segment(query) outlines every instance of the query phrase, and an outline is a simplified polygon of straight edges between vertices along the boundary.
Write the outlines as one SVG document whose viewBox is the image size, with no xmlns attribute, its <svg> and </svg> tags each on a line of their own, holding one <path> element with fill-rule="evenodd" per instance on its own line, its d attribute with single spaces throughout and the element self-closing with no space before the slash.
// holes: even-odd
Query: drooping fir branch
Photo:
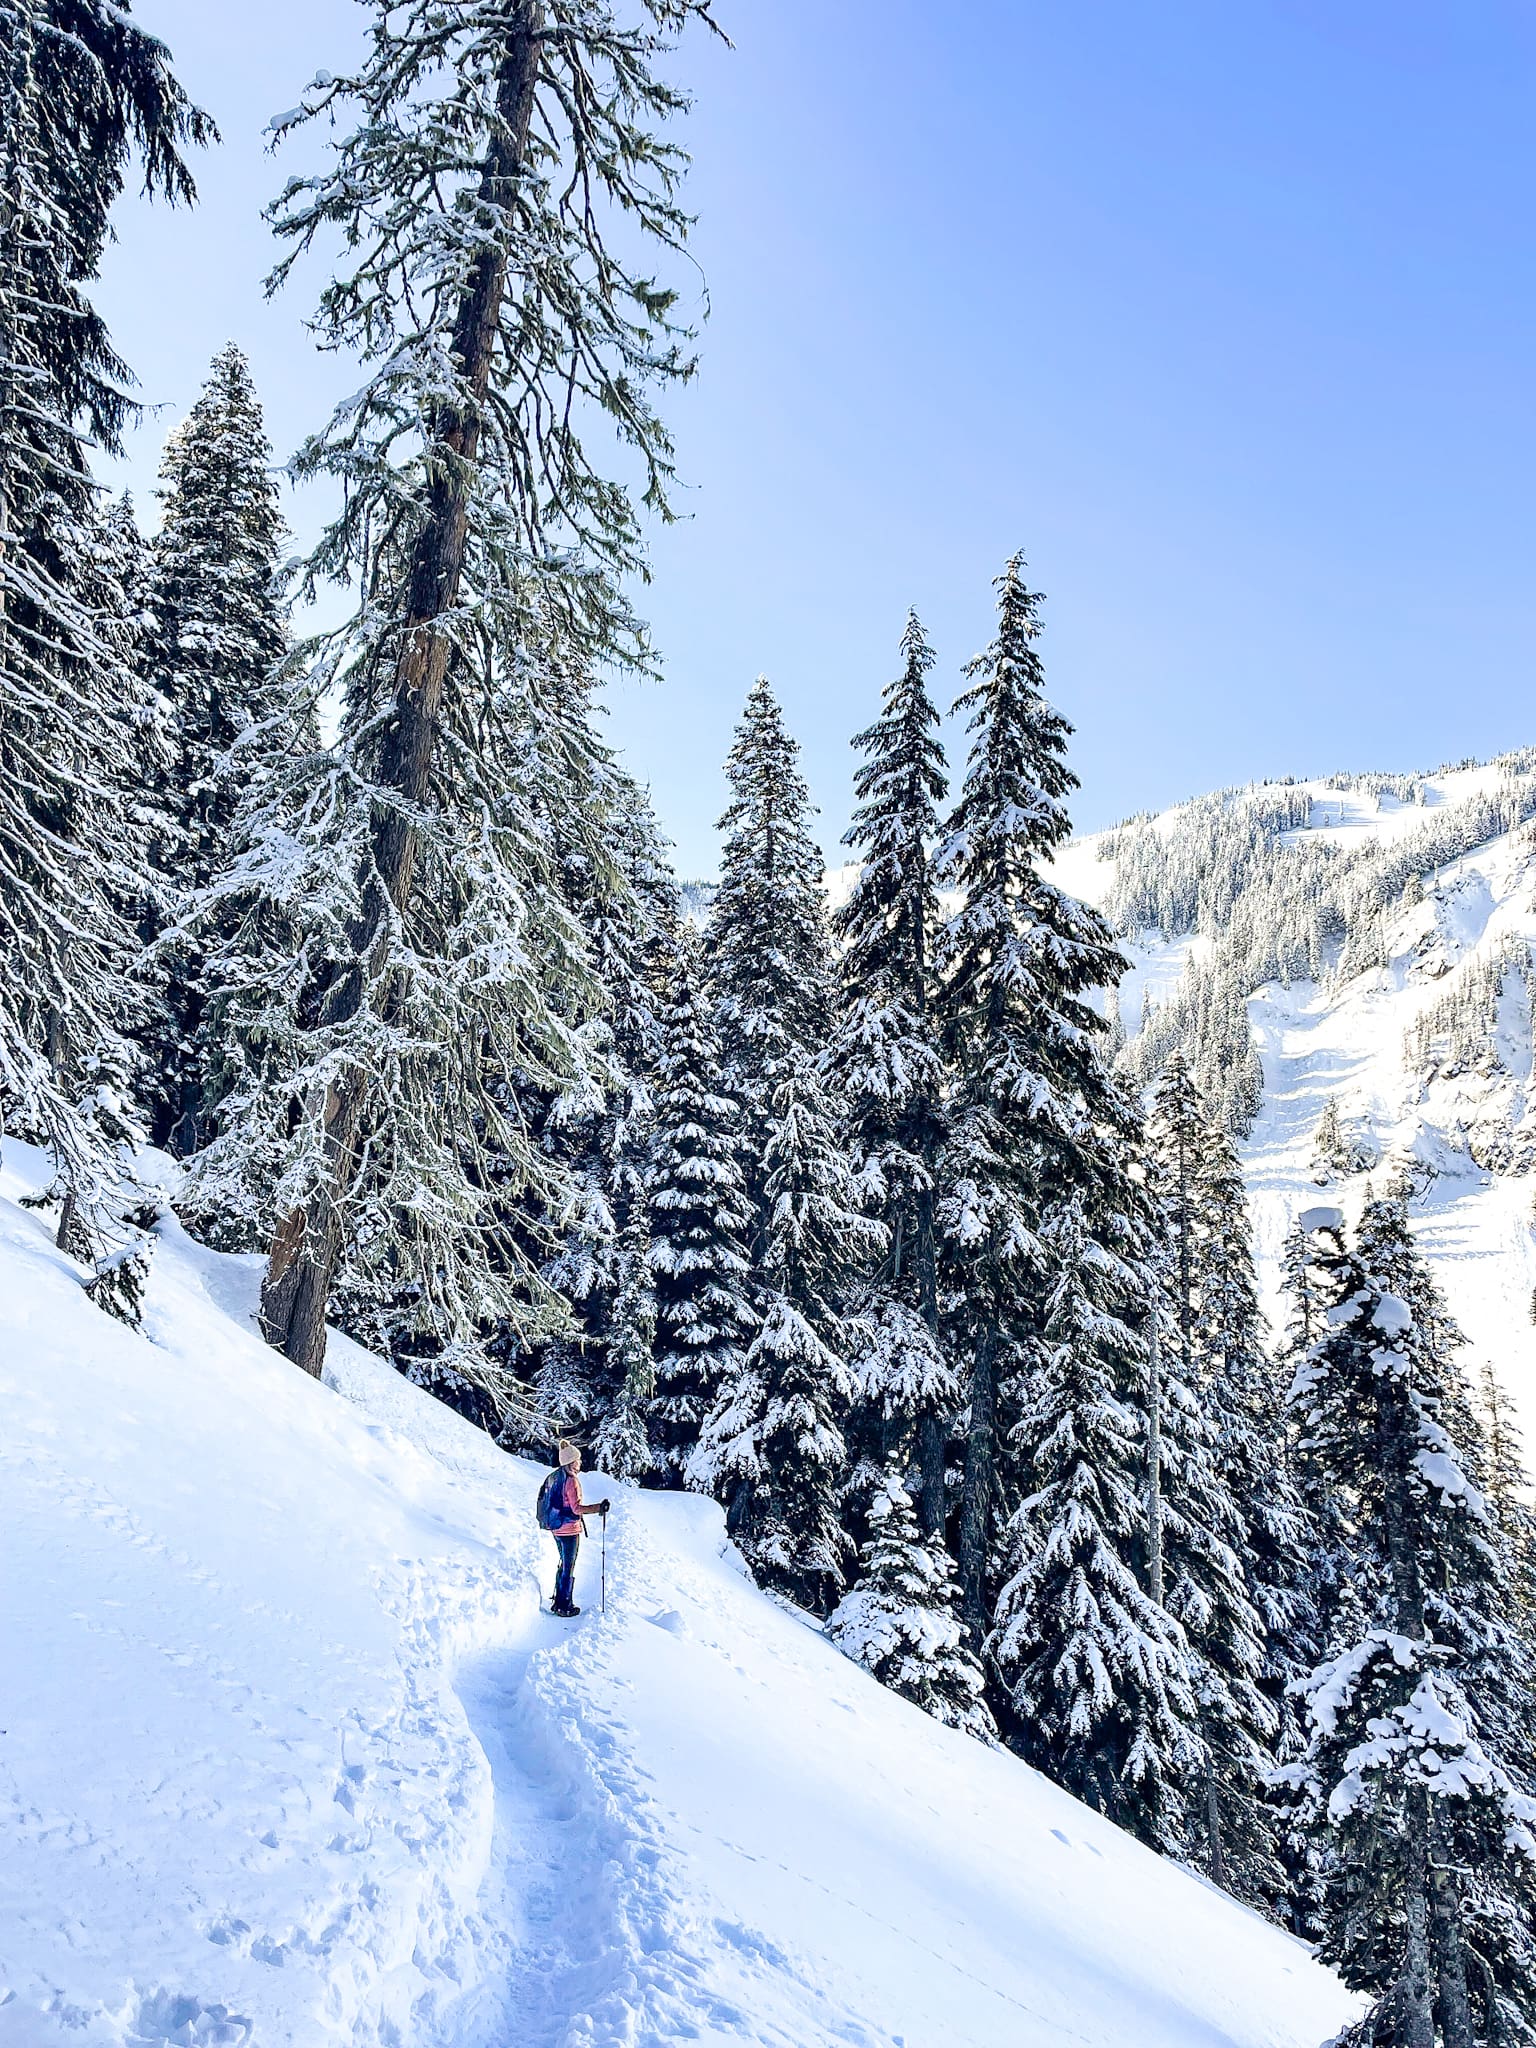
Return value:
<svg viewBox="0 0 1536 2048">
<path fill-rule="evenodd" d="M 137 694 L 100 566 L 110 551 L 85 458 L 88 443 L 112 452 L 133 412 L 129 375 L 89 297 L 109 232 L 109 212 L 136 166 L 149 193 L 177 204 L 195 196 L 183 151 L 213 138 L 212 124 L 191 105 L 171 71 L 167 50 L 121 7 L 101 0 L 7 0 L 0 12 L 0 1114 L 54 1150 L 68 1214 L 111 1177 L 111 1148 L 88 1110 L 98 1072 L 127 1060 L 119 1032 L 133 1004 L 126 977 L 134 940 L 123 913 L 142 890 L 142 854 L 122 792 L 133 774 Z"/>
</svg>

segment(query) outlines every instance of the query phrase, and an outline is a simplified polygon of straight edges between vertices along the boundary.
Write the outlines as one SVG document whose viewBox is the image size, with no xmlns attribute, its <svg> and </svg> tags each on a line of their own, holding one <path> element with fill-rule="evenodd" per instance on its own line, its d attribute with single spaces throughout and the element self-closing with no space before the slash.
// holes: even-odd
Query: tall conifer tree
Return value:
<svg viewBox="0 0 1536 2048">
<path fill-rule="evenodd" d="M 1040 598 L 1025 585 L 1023 558 L 1015 556 L 998 580 L 997 636 L 967 667 L 969 682 L 956 707 L 968 712 L 972 740 L 963 789 L 950 822 L 943 876 L 961 903 L 942 930 L 938 950 L 944 1047 L 957 1075 L 954 1109 L 943 1158 L 939 1213 L 953 1309 L 948 1330 L 963 1362 L 968 1412 L 959 1557 L 963 1612 L 977 1640 L 985 1626 L 991 1589 L 1000 1446 L 1011 1442 L 1013 1417 L 999 1415 L 999 1386 L 1010 1351 L 1041 1336 L 1054 1276 L 1040 1233 L 1050 1211 L 1080 1194 L 1079 1224 L 1093 1232 L 1115 1232 L 1135 1200 L 1127 1182 L 1135 1118 L 1113 1085 L 1100 1050 L 1107 1031 L 1092 992 L 1116 986 L 1125 967 L 1103 918 L 1057 889 L 1043 871 L 1071 832 L 1064 799 L 1077 782 L 1065 762 L 1068 723 L 1047 703 L 1038 649 Z M 1117 1300 L 1128 1374 L 1139 1340 L 1122 1319 L 1145 1320 L 1151 1276 L 1135 1277 L 1121 1258 L 1130 1289 Z"/>
<path fill-rule="evenodd" d="M 1028 1760 L 1072 1793 L 1160 1849 L 1178 1851 L 1184 1839 L 1183 1783 L 1197 1762 L 1191 1722 L 1195 1714 L 1182 1631 L 1142 1585 L 1134 1567 L 1147 1538 L 1144 1444 L 1135 1411 L 1122 1399 L 1122 1336 L 1114 1305 L 1121 1283 L 1112 1258 L 1089 1232 L 1079 1194 L 1054 1211 L 1041 1248 L 1055 1276 L 1039 1345 L 1013 1427 L 1030 1481 L 1007 1529 L 1007 1567 L 989 1650 L 1007 1693 L 1009 1738 Z"/>
<path fill-rule="evenodd" d="M 751 1221 L 740 1171 L 739 1106 L 724 1089 L 711 1017 L 701 988 L 702 966 L 697 938 L 687 929 L 680 936 L 670 976 L 671 995 L 661 1014 L 661 1043 L 654 1086 L 655 1144 L 648 1185 L 649 1259 L 655 1286 L 656 1314 L 654 1391 L 649 1413 L 655 1469 L 675 1484 L 681 1482 L 704 1422 L 723 1386 L 735 1378 L 756 1326 L 744 1240 Z"/>
<path fill-rule="evenodd" d="M 1201 1743 L 1201 1783 L 1192 1801 L 1191 1849 L 1214 1880 L 1256 1904 L 1279 1910 L 1285 1894 L 1276 1815 L 1266 1795 L 1280 1732 L 1285 1687 L 1294 1670 L 1286 1646 L 1295 1626 L 1301 1526 L 1299 1503 L 1287 1478 L 1278 1403 L 1262 1344 L 1262 1326 L 1248 1233 L 1246 1195 L 1229 1135 L 1211 1114 L 1177 1054 L 1159 1079 L 1148 1129 L 1151 1182 L 1166 1243 L 1166 1284 L 1173 1327 L 1162 1377 L 1165 1600 L 1189 1637 Z"/>
<path fill-rule="evenodd" d="M 858 807 L 845 841 L 859 865 L 852 891 L 832 920 L 841 947 L 842 1017 L 828 1058 L 846 1107 L 868 1203 L 889 1230 L 888 1249 L 870 1306 L 873 1334 L 863 1351 L 861 1379 L 875 1413 L 887 1421 L 900 1414 L 916 1431 L 918 1520 L 925 1536 L 942 1530 L 945 1517 L 945 1442 L 957 1385 L 940 1343 L 934 1171 L 943 1125 L 944 1069 L 933 1006 L 932 944 L 940 921 L 933 859 L 948 780 L 928 678 L 935 659 L 914 611 L 902 635 L 903 670 L 886 688 L 880 718 L 853 742 L 865 757 L 854 775 Z"/>
<path fill-rule="evenodd" d="M 839 1485 L 848 1457 L 843 1427 L 854 1391 L 840 1309 L 852 1267 L 880 1250 L 882 1227 L 862 1214 L 838 1123 L 815 1061 L 807 1052 L 781 1079 L 775 1091 L 762 1183 L 766 1222 L 756 1277 L 761 1296 L 761 1320 L 740 1367 L 720 1392 L 688 1467 L 693 1482 L 712 1488 L 726 1503 L 728 1526 L 762 1581 L 816 1611 L 825 1611 L 845 1584 L 850 1547 L 839 1517 Z"/>
<path fill-rule="evenodd" d="M 573 719 L 562 786 L 585 794 L 550 826 L 562 848 L 562 893 L 590 960 L 591 975 L 573 983 L 579 1006 L 568 1019 L 587 1053 L 573 1086 L 546 1102 L 530 1095 L 529 1121 L 541 1121 L 543 1146 L 566 1168 L 568 1193 L 545 1276 L 571 1308 L 571 1327 L 546 1346 L 536 1380 L 537 1409 L 564 1433 L 603 1434 L 626 1386 L 623 1477 L 638 1477 L 643 1423 L 634 1404 L 649 1398 L 634 1364 L 639 1342 L 635 1317 L 650 1326 L 647 1183 L 655 1143 L 652 1087 L 662 1044 L 657 977 L 675 954 L 678 903 L 664 845 L 647 797 L 596 739 L 589 713 Z M 621 1296 L 628 1335 L 620 1342 L 616 1326 Z"/>
<path fill-rule="evenodd" d="M 1300 1219 L 1312 1236 L 1312 1264 L 1327 1322 L 1297 1376 L 1294 1393 L 1303 1441 L 1341 1500 L 1360 1605 L 1332 1618 L 1330 1654 L 1304 1684 L 1312 1737 L 1304 1763 L 1292 1769 L 1329 1836 L 1323 1954 L 1375 2002 L 1355 2038 L 1397 2048 L 1466 2048 L 1519 2035 L 1536 2018 L 1536 1954 L 1531 1941 L 1529 1890 L 1533 1809 L 1498 1754 L 1475 1660 L 1466 1656 L 1489 1573 L 1498 1571 L 1496 1525 L 1446 1419 L 1444 1360 L 1435 1358 L 1433 1332 L 1348 1249 L 1338 1210 L 1313 1210 Z"/>
<path fill-rule="evenodd" d="M 821 855 L 811 832 L 814 810 L 799 762 L 799 745 L 789 732 L 768 680 L 760 676 L 749 692 L 726 764 L 732 799 L 719 824 L 723 835 L 720 884 L 708 926 L 707 947 L 725 1085 L 741 1106 L 744 1172 L 752 1212 L 751 1249 L 755 1259 L 765 1258 L 770 1215 L 766 1188 L 768 1151 L 778 1091 L 811 1053 L 823 1050 L 833 1012 L 833 979 Z"/>
<path fill-rule="evenodd" d="M 325 1317 L 344 1250 L 354 1285 L 386 1293 L 397 1269 L 421 1289 L 418 1321 L 467 1376 L 489 1373 L 483 1330 L 528 1316 L 539 1263 L 485 1208 L 484 1181 L 493 1172 L 508 1205 L 553 1206 L 513 1097 L 517 1073 L 558 1091 L 583 1057 L 558 974 L 584 971 L 583 949 L 560 905 L 539 799 L 509 775 L 564 668 L 646 658 L 623 587 L 643 563 L 636 502 L 594 463 L 592 421 L 612 424 L 649 506 L 665 517 L 672 460 L 652 394 L 691 369 L 686 338 L 640 247 L 676 251 L 688 226 L 676 194 L 684 158 L 659 131 L 685 102 L 654 70 L 675 31 L 708 15 L 707 1 L 473 0 L 448 14 L 433 0 L 375 0 L 368 54 L 356 72 L 317 80 L 292 121 L 334 121 L 341 136 L 322 175 L 289 183 L 272 216 L 291 249 L 278 275 L 334 234 L 347 258 L 320 300 L 321 341 L 363 355 L 363 387 L 299 454 L 296 473 L 344 483 L 344 507 L 309 561 L 308 581 L 350 581 L 360 594 L 354 615 L 305 657 L 316 688 L 342 683 L 346 704 L 337 749 L 307 785 L 295 778 L 251 843 L 274 896 L 304 867 L 328 875 L 326 924 L 295 973 L 286 1044 L 291 1122 L 260 1313 L 267 1338 L 312 1373 L 323 1363 Z M 640 229 L 640 244 L 604 239 L 619 214 Z"/>
<path fill-rule="evenodd" d="M 870 1534 L 861 1559 L 858 1581 L 827 1620 L 827 1632 L 845 1653 L 865 1666 L 875 1677 L 938 1719 L 988 1742 L 996 1740 L 996 1728 L 986 1703 L 983 1671 L 967 1646 L 956 1614 L 953 1561 L 938 1534 L 923 1535 L 917 1525 L 912 1502 L 895 1470 L 887 1472 L 870 1505 Z"/>
<path fill-rule="evenodd" d="M 177 924 L 182 905 L 206 889 L 228 860 L 231 835 L 246 778 L 239 751 L 266 743 L 260 728 L 296 714 L 294 692 L 277 674 L 287 644 L 279 565 L 284 533 L 259 400 L 243 353 L 232 344 L 219 351 L 198 401 L 167 443 L 161 469 L 162 524 L 153 544 L 145 602 L 149 620 L 142 660 L 166 713 L 171 746 L 159 793 L 159 830 L 152 854 L 156 885 L 152 937 Z M 157 1003 L 153 1029 L 152 1136 L 182 1156 L 194 1151 L 209 1131 L 209 1054 L 202 1035 L 204 945 L 178 933 L 152 956 Z"/>
</svg>

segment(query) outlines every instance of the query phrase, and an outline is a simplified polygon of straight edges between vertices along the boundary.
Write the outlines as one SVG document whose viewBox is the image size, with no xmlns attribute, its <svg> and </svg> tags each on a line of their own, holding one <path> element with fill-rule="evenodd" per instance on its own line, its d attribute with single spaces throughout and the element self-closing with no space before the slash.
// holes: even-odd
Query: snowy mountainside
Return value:
<svg viewBox="0 0 1536 2048">
<path fill-rule="evenodd" d="M 1120 990 L 1126 1066 L 1144 1081 L 1179 1043 L 1240 1132 L 1270 1315 L 1279 1318 L 1278 1269 L 1283 1240 L 1297 1212 L 1322 1199 L 1356 1209 L 1370 1180 L 1406 1172 L 1414 1185 L 1414 1227 L 1468 1336 L 1472 1375 L 1489 1362 L 1536 1431 L 1536 1332 L 1530 1315 L 1536 1279 L 1536 1093 L 1532 1086 L 1532 1004 L 1536 962 L 1536 756 L 1526 752 L 1419 776 L 1341 776 L 1228 791 L 1072 844 L 1056 864 L 1062 885 L 1107 909 L 1125 934 L 1133 969 Z"/>
<path fill-rule="evenodd" d="M 707 879 L 682 880 L 678 886 L 680 905 L 684 919 L 701 929 L 707 925 L 719 888 L 718 881 Z"/>
<path fill-rule="evenodd" d="M 38 1157 L 8 1143 L 0 1192 L 0 1482 L 7 1567 L 0 1579 L 0 2048 L 408 2048 L 589 2048 L 686 2040 L 793 2048 L 987 2048 L 1316 2048 L 1348 2018 L 1352 2003 L 1294 1941 L 1133 1843 L 1012 1758 L 935 1724 L 842 1658 L 805 1618 L 759 1595 L 739 1570 L 712 1502 L 615 1490 L 603 1616 L 598 1546 L 585 1546 L 574 1629 L 539 1610 L 549 1562 L 530 1515 L 538 1474 L 353 1345 L 333 1337 L 327 1386 L 309 1381 L 254 1337 L 255 1262 L 204 1252 L 169 1223 L 157 1248 L 142 1336 L 97 1312 L 39 1218 L 15 1203 L 41 1177 Z"/>
</svg>

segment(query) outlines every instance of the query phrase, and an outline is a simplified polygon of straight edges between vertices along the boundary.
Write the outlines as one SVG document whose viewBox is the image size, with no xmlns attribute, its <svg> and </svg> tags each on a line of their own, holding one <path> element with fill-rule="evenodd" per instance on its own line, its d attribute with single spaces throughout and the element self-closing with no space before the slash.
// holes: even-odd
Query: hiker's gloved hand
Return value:
<svg viewBox="0 0 1536 2048">
<path fill-rule="evenodd" d="M 605 1498 L 598 1505 L 599 1513 L 605 1517 L 610 1510 L 611 1502 Z"/>
</svg>

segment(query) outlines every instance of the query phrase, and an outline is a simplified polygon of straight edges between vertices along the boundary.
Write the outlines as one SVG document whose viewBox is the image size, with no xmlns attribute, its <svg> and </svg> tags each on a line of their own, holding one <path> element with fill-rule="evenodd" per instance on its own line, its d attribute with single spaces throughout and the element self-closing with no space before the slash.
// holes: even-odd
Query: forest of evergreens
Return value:
<svg viewBox="0 0 1536 2048">
<path fill-rule="evenodd" d="M 1459 1335 L 1412 1237 L 1406 1186 L 1383 1183 L 1352 1230 L 1332 1208 L 1300 1217 L 1288 1253 L 1292 1325 L 1263 1326 L 1237 1149 L 1261 1087 L 1243 1003 L 1260 981 L 1367 964 L 1381 916 L 1438 863 L 1536 810 L 1528 762 L 1476 816 L 1443 815 L 1369 864 L 1285 845 L 1309 798 L 1212 799 L 1185 837 L 1122 827 L 1111 922 L 1052 881 L 1076 782 L 1041 663 L 1042 602 L 1017 554 L 996 575 L 994 637 L 955 678 L 965 754 L 952 771 L 941 742 L 943 667 L 912 614 L 858 735 L 853 889 L 832 917 L 799 750 L 768 680 L 748 690 L 728 762 L 717 893 L 702 925 L 687 914 L 662 825 L 602 731 L 605 678 L 658 664 L 634 605 L 648 520 L 667 517 L 674 458 L 661 406 L 695 346 L 653 272 L 687 236 L 665 52 L 677 31 L 711 27 L 703 0 L 379 5 L 363 70 L 316 82 L 295 120 L 337 124 L 330 169 L 284 189 L 272 218 L 286 249 L 326 256 L 317 335 L 362 363 L 360 389 L 299 451 L 289 473 L 331 487 L 331 523 L 294 566 L 254 382 L 232 344 L 167 442 L 155 518 L 102 493 L 91 463 L 118 443 L 132 399 L 91 295 L 115 202 L 131 179 L 180 204 L 206 130 L 155 40 L 106 0 L 11 0 L 0 94 L 0 1104 L 5 1132 L 52 1155 L 47 1217 L 103 1309 L 137 1318 L 163 1196 L 143 1148 L 174 1159 L 174 1209 L 205 1243 L 263 1255 L 262 1334 L 317 1377 L 334 1324 L 522 1453 L 574 1435 L 616 1480 L 712 1493 L 757 1581 L 817 1617 L 848 1654 L 937 1717 L 1009 1749 L 1124 1827 L 1304 1936 L 1375 2002 L 1357 2041 L 1460 2048 L 1533 2038 L 1536 1539 L 1507 1413 L 1463 1376 Z M 1118 1058 L 1119 931 L 1219 933 L 1214 959 Z M 340 622 L 313 633 L 305 601 L 324 586 L 345 594 Z"/>
</svg>

